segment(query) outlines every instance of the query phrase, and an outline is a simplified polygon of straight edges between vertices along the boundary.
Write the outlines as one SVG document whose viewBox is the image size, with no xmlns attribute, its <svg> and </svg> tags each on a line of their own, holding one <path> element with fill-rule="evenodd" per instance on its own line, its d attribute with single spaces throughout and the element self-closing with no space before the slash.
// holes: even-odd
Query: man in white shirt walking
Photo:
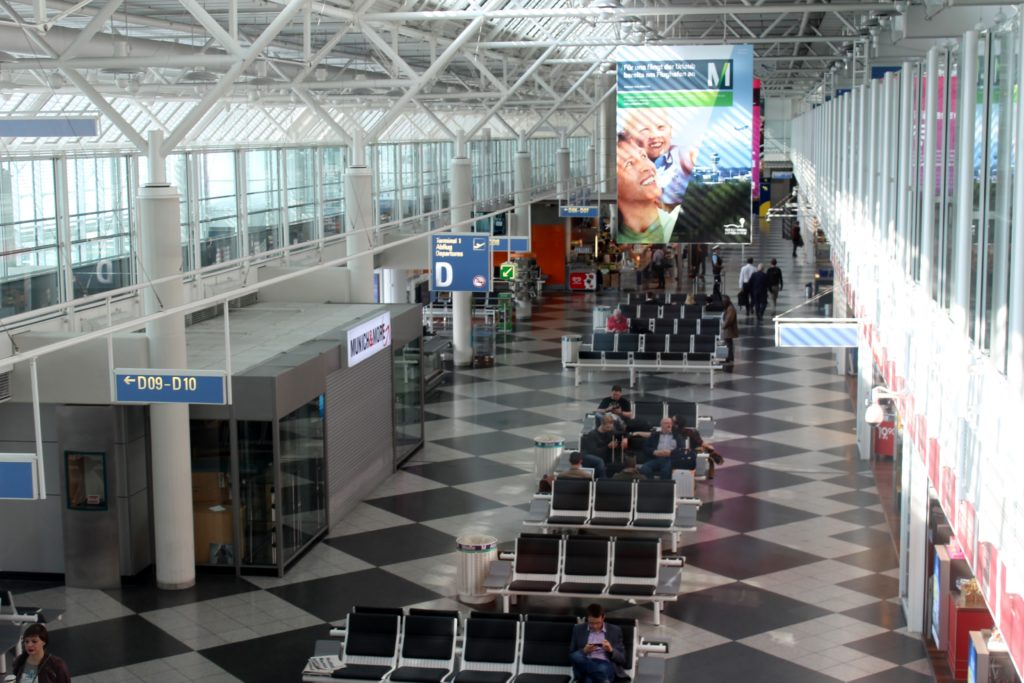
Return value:
<svg viewBox="0 0 1024 683">
<path fill-rule="evenodd" d="M 750 278 L 757 270 L 755 266 L 753 257 L 749 257 L 746 263 L 741 269 L 739 273 L 739 285 L 741 304 L 745 306 L 747 316 L 751 315 L 753 308 L 753 303 L 751 294 L 748 286 Z"/>
</svg>

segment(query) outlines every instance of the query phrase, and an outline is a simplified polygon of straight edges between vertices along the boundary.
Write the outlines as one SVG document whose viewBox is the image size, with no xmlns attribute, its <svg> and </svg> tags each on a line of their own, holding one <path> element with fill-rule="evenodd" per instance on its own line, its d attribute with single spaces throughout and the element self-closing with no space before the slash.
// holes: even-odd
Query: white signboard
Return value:
<svg viewBox="0 0 1024 683">
<path fill-rule="evenodd" d="M 385 312 L 352 328 L 347 331 L 347 347 L 348 367 L 352 367 L 375 354 L 391 346 L 391 335 L 390 312 Z"/>
</svg>

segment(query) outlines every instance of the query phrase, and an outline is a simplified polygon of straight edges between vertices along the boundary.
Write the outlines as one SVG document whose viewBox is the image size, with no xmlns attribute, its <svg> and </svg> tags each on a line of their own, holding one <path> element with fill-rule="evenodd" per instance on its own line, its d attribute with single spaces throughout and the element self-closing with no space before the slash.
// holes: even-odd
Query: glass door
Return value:
<svg viewBox="0 0 1024 683">
<path fill-rule="evenodd" d="M 395 453 L 396 466 L 410 456 L 423 443 L 423 392 L 421 338 L 418 337 L 402 347 L 396 347 L 393 358 L 394 396 Z"/>
</svg>

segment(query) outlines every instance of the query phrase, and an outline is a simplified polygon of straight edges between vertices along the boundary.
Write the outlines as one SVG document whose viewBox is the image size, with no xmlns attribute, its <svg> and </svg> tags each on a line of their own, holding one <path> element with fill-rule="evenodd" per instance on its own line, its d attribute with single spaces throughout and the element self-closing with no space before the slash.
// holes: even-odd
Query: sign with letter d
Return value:
<svg viewBox="0 0 1024 683">
<path fill-rule="evenodd" d="M 432 291 L 454 291 L 488 292 L 491 288 L 491 275 L 492 271 L 490 235 L 483 233 L 440 233 L 431 235 L 430 250 L 430 283 Z"/>
</svg>

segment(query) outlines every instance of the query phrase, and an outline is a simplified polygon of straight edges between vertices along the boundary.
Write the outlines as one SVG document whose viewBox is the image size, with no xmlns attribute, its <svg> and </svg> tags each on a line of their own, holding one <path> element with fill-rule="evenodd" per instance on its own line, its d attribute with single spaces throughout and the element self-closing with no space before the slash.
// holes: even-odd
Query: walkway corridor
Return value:
<svg viewBox="0 0 1024 683">
<path fill-rule="evenodd" d="M 66 608 L 65 621 L 53 631 L 49 649 L 68 660 L 76 683 L 209 681 L 271 683 L 296 680 L 314 641 L 327 636 L 327 624 L 342 619 L 353 604 L 469 609 L 456 602 L 454 538 L 471 531 L 493 534 L 508 548 L 519 533 L 536 483 L 532 470 L 532 438 L 555 432 L 573 443 L 580 433 L 581 416 L 627 376 L 595 374 L 578 388 L 559 362 L 561 335 L 589 333 L 593 305 L 618 301 L 617 293 L 594 295 L 548 295 L 529 320 L 500 342 L 495 368 L 460 370 L 428 397 L 425 447 L 345 519 L 283 578 L 202 576 L 194 589 L 169 594 L 142 585 L 107 591 L 86 591 L 29 583 L 17 584 L 22 602 Z M 718 421 L 712 440 L 727 460 L 713 481 L 697 485 L 703 502 L 698 531 L 684 538 L 684 596 L 666 607 L 661 628 L 652 626 L 650 608 L 614 603 L 611 615 L 640 617 L 644 636 L 671 643 L 666 683 L 802 683 L 844 681 L 863 683 L 924 683 L 933 680 L 925 648 L 917 637 L 907 636 L 897 601 L 897 560 L 870 469 L 856 454 L 854 417 L 844 378 L 834 373 L 831 353 L 774 349 L 771 322 L 757 324 L 740 313 L 741 333 L 734 372 L 721 375 L 713 391 L 702 376 L 643 375 L 628 397 L 694 400 Z M 753 251 L 760 260 L 778 257 L 788 283 L 780 298 L 780 311 L 802 300 L 809 271 L 795 268 L 790 243 L 762 235 Z M 529 611 L 582 611 L 582 601 L 531 599 L 522 603 Z M 726 291 L 734 292 L 741 253 L 727 249 Z"/>
</svg>

